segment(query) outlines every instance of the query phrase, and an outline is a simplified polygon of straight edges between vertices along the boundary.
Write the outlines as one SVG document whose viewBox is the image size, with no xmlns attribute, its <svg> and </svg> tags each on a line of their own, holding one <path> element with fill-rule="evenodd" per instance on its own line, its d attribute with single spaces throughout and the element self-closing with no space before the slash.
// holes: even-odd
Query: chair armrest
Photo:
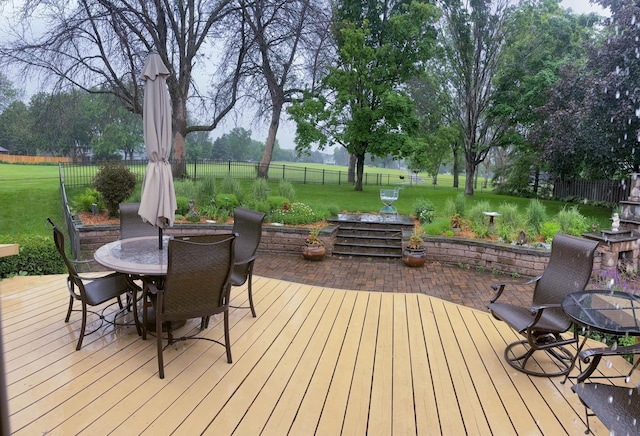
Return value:
<svg viewBox="0 0 640 436">
<path fill-rule="evenodd" d="M 630 346 L 604 347 L 594 348 L 583 350 L 579 353 L 578 358 L 582 360 L 583 364 L 588 362 L 589 366 L 577 376 L 577 382 L 586 381 L 597 368 L 600 361 L 603 356 L 622 356 L 630 354 L 636 354 L 640 353 L 640 344 L 635 344 Z"/>
<path fill-rule="evenodd" d="M 530 285 L 538 281 L 542 276 L 538 276 L 523 282 L 498 282 L 491 284 L 491 288 L 496 292 L 489 302 L 495 303 L 503 293 L 506 286 L 511 286 L 516 287 L 521 286 Z"/>
<path fill-rule="evenodd" d="M 549 303 L 551 304 L 541 304 L 532 306 L 529 308 L 532 315 L 535 315 L 542 312 L 543 310 L 553 308 L 562 308 L 561 304 L 557 303 L 552 303 L 554 304 Z"/>
</svg>

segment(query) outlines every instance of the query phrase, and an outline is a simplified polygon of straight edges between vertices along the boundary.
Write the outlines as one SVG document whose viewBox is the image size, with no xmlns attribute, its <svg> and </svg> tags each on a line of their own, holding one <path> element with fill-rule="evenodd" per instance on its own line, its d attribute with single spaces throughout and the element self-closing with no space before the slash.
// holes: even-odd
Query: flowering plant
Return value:
<svg viewBox="0 0 640 436">
<path fill-rule="evenodd" d="M 305 244 L 308 245 L 324 245 L 322 240 L 320 239 L 319 234 L 319 230 L 318 228 L 314 228 L 310 230 L 309 235 L 305 237 Z"/>
</svg>

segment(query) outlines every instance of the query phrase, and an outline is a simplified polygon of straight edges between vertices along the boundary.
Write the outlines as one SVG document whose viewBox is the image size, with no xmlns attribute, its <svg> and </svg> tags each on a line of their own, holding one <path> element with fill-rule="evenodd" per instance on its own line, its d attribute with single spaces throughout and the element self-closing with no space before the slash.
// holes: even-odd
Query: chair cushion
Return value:
<svg viewBox="0 0 640 436">
<path fill-rule="evenodd" d="M 493 316 L 503 321 L 515 330 L 521 333 L 525 332 L 526 328 L 532 323 L 535 317 L 527 307 L 521 307 L 504 303 L 490 303 L 487 306 Z M 570 321 L 560 313 L 561 308 L 545 309 L 540 319 L 536 325 L 536 330 L 552 333 L 561 333 L 566 331 L 570 326 Z"/>
<path fill-rule="evenodd" d="M 631 434 L 638 434 L 640 422 L 640 393 L 635 386 L 616 386 L 598 383 L 579 383 L 571 388 L 579 397 L 582 401 L 602 422 L 612 433 L 628 435 Z"/>
</svg>

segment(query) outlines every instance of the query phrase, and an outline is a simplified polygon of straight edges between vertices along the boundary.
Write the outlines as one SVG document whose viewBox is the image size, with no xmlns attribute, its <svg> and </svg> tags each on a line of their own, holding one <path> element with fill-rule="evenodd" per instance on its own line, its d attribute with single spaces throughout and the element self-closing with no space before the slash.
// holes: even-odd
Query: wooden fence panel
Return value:
<svg viewBox="0 0 640 436">
<path fill-rule="evenodd" d="M 630 192 L 630 185 L 628 181 L 596 180 L 572 180 L 568 181 L 556 181 L 554 184 L 554 198 L 559 199 L 570 197 L 575 197 L 582 198 L 593 201 L 602 201 L 616 203 L 627 200 Z"/>
<path fill-rule="evenodd" d="M 35 156 L 12 155 L 6 154 L 0 154 L 0 162 L 15 163 L 35 164 L 40 163 L 68 163 L 72 162 L 72 158 L 68 157 Z"/>
</svg>

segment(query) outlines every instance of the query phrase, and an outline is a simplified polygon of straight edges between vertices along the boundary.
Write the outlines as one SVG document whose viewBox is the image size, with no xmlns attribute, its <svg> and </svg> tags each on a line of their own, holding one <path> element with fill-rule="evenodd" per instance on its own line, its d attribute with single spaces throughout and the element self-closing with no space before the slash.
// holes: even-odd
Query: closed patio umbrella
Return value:
<svg viewBox="0 0 640 436">
<path fill-rule="evenodd" d="M 159 228 L 159 248 L 162 248 L 162 232 L 164 227 L 173 226 L 175 218 L 176 202 L 171 166 L 169 162 L 172 140 L 172 125 L 170 101 L 166 81 L 169 72 L 158 53 L 152 52 L 147 57 L 142 73 L 142 78 L 145 82 L 143 113 L 143 126 L 145 147 L 149 160 L 142 188 L 141 201 L 138 213 L 144 221 Z"/>
</svg>

